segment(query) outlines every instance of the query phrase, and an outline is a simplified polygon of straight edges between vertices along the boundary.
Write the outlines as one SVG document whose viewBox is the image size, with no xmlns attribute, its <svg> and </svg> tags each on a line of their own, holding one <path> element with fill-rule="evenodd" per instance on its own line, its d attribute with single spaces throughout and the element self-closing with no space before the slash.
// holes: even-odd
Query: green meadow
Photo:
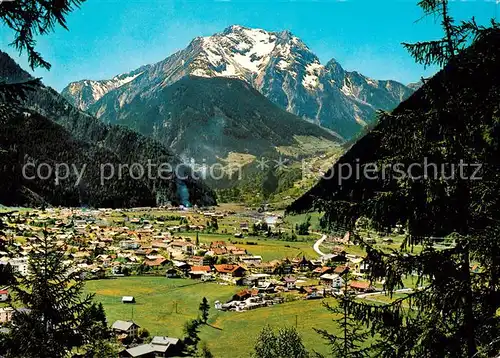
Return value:
<svg viewBox="0 0 500 358">
<path fill-rule="evenodd" d="M 260 330 L 266 325 L 277 327 L 288 325 L 296 326 L 310 352 L 315 350 L 324 354 L 328 353 L 328 348 L 313 328 L 325 328 L 334 332 L 336 326 L 332 321 L 333 316 L 324 307 L 321 300 L 295 301 L 244 312 L 223 312 L 215 310 L 213 306 L 216 300 L 227 302 L 235 292 L 242 289 L 241 287 L 220 285 L 213 283 L 200 283 L 196 281 L 184 279 L 169 279 L 162 277 L 129 277 L 125 278 L 90 281 L 86 282 L 86 292 L 96 294 L 95 300 L 103 304 L 110 324 L 119 319 L 124 320 L 132 319 L 142 327 L 146 328 L 153 335 L 164 335 L 182 338 L 184 322 L 198 317 L 198 307 L 203 297 L 207 297 L 211 306 L 209 322 L 201 328 L 200 337 L 202 341 L 206 341 L 215 357 L 249 357 Z M 129 294 L 137 299 L 135 304 L 122 304 L 121 297 Z"/>
<path fill-rule="evenodd" d="M 292 258 L 304 256 L 310 259 L 314 259 L 318 258 L 318 254 L 314 252 L 313 248 L 314 240 L 291 242 L 277 240 L 260 237 L 236 238 L 232 235 L 226 234 L 209 234 L 199 233 L 199 239 L 201 243 L 209 243 L 215 241 L 225 241 L 234 245 L 246 249 L 250 254 L 262 256 L 263 261 L 269 261 L 277 259 Z M 189 237 L 194 240 L 196 236 L 196 233 L 182 233 L 182 237 Z"/>
</svg>

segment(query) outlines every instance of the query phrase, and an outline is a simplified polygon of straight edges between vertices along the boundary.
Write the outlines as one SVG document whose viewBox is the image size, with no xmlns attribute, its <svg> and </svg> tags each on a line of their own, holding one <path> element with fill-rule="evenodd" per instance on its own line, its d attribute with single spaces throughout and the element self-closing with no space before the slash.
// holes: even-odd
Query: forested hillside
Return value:
<svg viewBox="0 0 500 358">
<path fill-rule="evenodd" d="M 333 166 L 319 183 L 289 207 L 289 211 L 301 211 L 313 208 L 324 210 L 328 213 L 327 221 L 332 225 L 336 223 L 352 227 L 357 218 L 364 216 L 372 217 L 382 227 L 393 227 L 396 223 L 409 221 L 410 228 L 415 234 L 428 233 L 435 235 L 444 235 L 454 232 L 467 232 L 473 223 L 484 227 L 485 223 L 476 223 L 475 215 L 469 217 L 461 216 L 476 211 L 482 215 L 486 212 L 491 213 L 491 220 L 498 215 L 495 194 L 487 203 L 481 198 L 487 193 L 493 193 L 498 178 L 499 130 L 500 72 L 496 64 L 500 57 L 498 45 L 500 38 L 498 31 L 490 31 L 450 63 L 407 100 L 390 113 L 381 114 L 378 125 L 355 143 Z M 431 167 L 426 180 L 414 180 L 407 176 L 401 181 L 396 180 L 394 170 L 387 172 L 386 181 L 382 177 L 382 165 L 401 163 L 405 171 L 413 163 L 424 164 L 424 160 L 437 165 L 437 170 Z M 463 171 L 471 177 L 475 170 L 472 164 L 483 164 L 477 175 L 482 175 L 484 180 L 461 180 L 457 177 L 452 179 L 458 181 L 450 186 L 449 181 L 434 181 L 434 175 L 440 175 L 442 165 L 446 176 L 451 176 L 461 160 L 470 167 Z M 365 165 L 376 164 L 379 169 L 373 180 L 362 175 L 358 181 L 355 177 L 341 179 L 348 173 L 341 167 L 349 165 L 354 169 L 358 161 L 362 170 Z M 417 178 L 424 175 L 422 167 L 414 167 L 413 176 Z M 427 213 L 425 218 L 414 213 L 424 214 L 424 208 Z M 444 201 L 448 204 L 443 208 Z"/>
<path fill-rule="evenodd" d="M 473 21 L 457 26 L 447 14 L 448 2 L 423 2 L 428 14 L 441 13 L 446 34 L 436 51 L 436 41 L 407 46 L 416 59 L 424 63 L 445 63 L 444 68 L 391 113 L 382 113 L 377 126 L 353 145 L 351 149 L 336 162 L 325 178 L 288 208 L 289 212 L 317 209 L 324 212 L 323 225 L 332 230 L 349 230 L 367 252 L 365 264 L 369 266 L 369 277 L 372 282 L 383 281 L 385 290 L 395 293 L 407 276 L 417 276 L 420 287 L 386 305 L 361 304 L 346 298 L 342 304 L 351 317 L 369 328 L 374 337 L 380 337 L 372 348 L 378 357 L 495 357 L 500 347 L 498 337 L 500 322 L 498 318 L 500 265 L 498 260 L 500 223 L 500 106 L 500 31 L 495 23 L 491 29 L 478 28 Z M 363 225 L 386 235 L 398 226 L 408 234 L 400 249 L 387 253 L 367 243 L 361 233 Z M 368 172 L 349 176 L 345 170 L 350 167 L 371 168 Z M 463 51 L 466 42 L 460 39 L 473 38 L 473 45 Z M 424 246 L 421 251 L 412 250 L 416 244 Z"/>
<path fill-rule="evenodd" d="M 0 134 L 0 151 L 2 158 L 2 178 L 9 178 L 1 180 L 0 201 L 5 205 L 19 205 L 34 206 L 45 205 L 111 207 L 150 206 L 156 205 L 156 198 L 142 181 L 137 181 L 127 177 L 101 185 L 99 163 L 120 163 L 119 158 L 107 149 L 76 140 L 62 127 L 37 113 L 24 108 L 10 106 L 3 104 L 0 109 L 2 130 Z M 60 170 L 61 179 L 57 182 L 55 168 L 59 163 L 71 163 L 70 173 Z M 83 171 L 81 181 L 77 177 Z M 22 166 L 29 164 L 24 171 Z"/>
<path fill-rule="evenodd" d="M 113 107 L 114 97 L 112 92 L 90 107 L 89 112 L 97 111 L 104 106 L 107 110 L 98 118 L 107 123 L 124 125 L 157 140 L 185 158 L 193 158 L 198 162 L 212 163 L 219 158 L 224 158 L 231 152 L 250 154 L 259 157 L 263 155 L 276 154 L 276 146 L 297 145 L 294 137 L 298 135 L 306 135 L 329 140 L 334 144 L 340 141 L 336 135 L 283 110 L 271 102 L 248 84 L 238 79 L 219 78 L 186 77 L 165 88 L 136 97 L 129 103 L 120 108 Z"/>
<path fill-rule="evenodd" d="M 40 84 L 30 91 L 26 91 L 26 95 L 15 109 L 15 113 L 21 113 L 24 107 L 33 114 L 30 121 L 37 119 L 45 121 L 49 120 L 58 124 L 53 134 L 48 131 L 43 133 L 43 137 L 48 141 L 58 143 L 67 140 L 80 143 L 88 151 L 98 151 L 107 152 L 113 159 L 110 163 L 131 165 L 137 163 L 146 168 L 149 161 L 156 166 L 164 162 L 173 168 L 181 163 L 180 159 L 159 143 L 124 127 L 107 125 L 95 118 L 76 109 L 55 91 Z M 106 182 L 99 192 L 93 190 L 83 190 L 90 196 L 96 196 L 88 200 L 81 200 L 80 205 L 93 205 L 107 203 L 111 205 L 113 201 L 108 201 L 105 197 L 122 197 L 115 204 L 119 202 L 126 206 L 143 204 L 154 205 L 169 202 L 176 204 L 182 204 L 182 200 L 179 195 L 179 191 L 188 188 L 189 204 L 209 205 L 215 203 L 215 197 L 212 191 L 201 182 L 190 175 L 190 169 L 183 166 L 179 173 L 185 180 L 178 180 L 173 176 L 166 180 L 158 179 L 158 175 L 154 175 L 150 179 L 147 175 L 136 181 L 125 179 L 123 183 L 118 183 L 121 179 L 116 177 Z M 12 83 L 30 80 L 31 76 L 24 71 L 5 53 L 0 53 L 0 73 L 5 82 Z M 86 153 L 81 153 L 74 158 L 80 158 L 79 162 L 85 158 L 89 159 L 88 164 L 93 166 L 107 162 Z M 134 191 L 134 187 L 145 187 L 142 195 L 136 195 L 140 200 L 129 198 L 127 190 Z M 22 137 L 11 136 L 9 145 L 15 145 L 17 139 L 27 140 L 31 134 L 30 130 Z M 63 195 L 55 201 L 61 205 L 72 205 L 76 200 L 72 197 L 65 203 Z M 20 122 L 9 117 L 9 123 L 13 126 L 18 125 Z M 47 197 L 46 201 L 51 204 L 55 198 Z M 21 122 L 29 129 L 28 123 Z M 108 195 L 102 195 L 103 190 Z M 101 195 L 103 199 L 96 199 Z"/>
</svg>

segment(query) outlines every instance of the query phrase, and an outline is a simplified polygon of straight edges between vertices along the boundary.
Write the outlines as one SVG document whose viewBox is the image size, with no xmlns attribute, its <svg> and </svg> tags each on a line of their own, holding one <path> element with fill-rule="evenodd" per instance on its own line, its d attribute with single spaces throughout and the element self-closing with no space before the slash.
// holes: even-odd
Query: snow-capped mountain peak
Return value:
<svg viewBox="0 0 500 358">
<path fill-rule="evenodd" d="M 184 49 L 157 63 L 107 81 L 79 82 L 70 84 L 63 92 L 67 98 L 84 110 L 97 104 L 93 111 L 99 116 L 109 110 L 110 106 L 99 106 L 97 102 L 113 93 L 113 108 L 118 110 L 131 101 L 138 95 L 153 93 L 171 85 L 186 76 L 238 78 L 245 81 L 277 105 L 303 118 L 328 128 L 348 137 L 359 131 L 361 125 L 372 120 L 377 109 L 392 109 L 403 99 L 409 96 L 413 90 L 395 81 L 379 81 L 371 79 L 356 72 L 345 71 L 339 63 L 332 59 L 324 65 L 302 40 L 289 31 L 274 32 L 237 25 L 233 25 L 214 35 L 196 38 Z"/>
<path fill-rule="evenodd" d="M 250 81 L 262 74 L 273 59 L 279 59 L 279 68 L 283 71 L 291 69 L 296 61 L 296 55 L 301 52 L 307 52 L 311 58 L 311 67 L 308 71 L 309 75 L 313 77 L 319 66 L 319 61 L 301 40 L 288 31 L 276 32 L 270 32 L 260 29 L 252 29 L 237 25 L 226 28 L 223 32 L 211 36 L 196 38 L 189 47 L 198 48 L 188 71 L 193 75 L 207 77 L 221 76 L 228 77 L 236 77 Z M 314 78 L 307 78 L 306 83 L 310 86 L 314 86 Z"/>
</svg>

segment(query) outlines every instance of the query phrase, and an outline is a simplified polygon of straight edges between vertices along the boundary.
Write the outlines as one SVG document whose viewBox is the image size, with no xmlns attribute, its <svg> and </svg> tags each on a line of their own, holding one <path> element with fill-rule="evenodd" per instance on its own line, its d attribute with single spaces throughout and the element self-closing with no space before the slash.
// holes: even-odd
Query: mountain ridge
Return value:
<svg viewBox="0 0 500 358">
<path fill-rule="evenodd" d="M 204 77 L 232 77 L 244 80 L 277 105 L 294 114 L 338 133 L 346 138 L 352 137 L 367 123 L 371 122 L 377 109 L 389 110 L 413 93 L 412 89 L 396 81 L 386 80 L 374 80 L 355 72 L 345 71 L 337 61 L 332 59 L 323 65 L 318 58 L 302 40 L 288 31 L 274 32 L 234 25 L 211 36 L 197 37 L 190 42 L 187 47 L 154 64 L 147 65 L 142 75 L 118 87 L 106 86 L 105 82 L 98 80 L 99 84 L 79 81 L 69 84 L 62 93 L 70 102 L 87 110 L 92 106 L 95 114 L 99 117 L 108 109 L 94 105 L 104 97 L 115 91 L 113 107 L 118 109 L 138 95 L 154 91 L 159 87 L 166 87 L 189 75 Z M 89 93 L 98 92 L 103 95 L 92 98 Z M 122 75 L 129 76 L 140 69 Z M 101 91 L 104 86 L 110 91 Z"/>
<path fill-rule="evenodd" d="M 276 148 L 280 146 L 294 145 L 296 135 L 307 135 L 328 140 L 334 144 L 341 141 L 338 135 L 299 118 L 283 110 L 270 101 L 246 82 L 236 78 L 186 76 L 171 85 L 134 98 L 131 102 L 124 105 L 120 111 L 108 110 L 99 118 L 106 123 L 125 125 L 164 144 L 183 157 L 200 162 L 214 163 L 219 158 L 224 158 L 231 152 L 244 153 L 259 157 L 276 153 Z M 99 106 L 113 106 L 113 97 L 109 104 L 105 102 L 109 95 L 95 104 Z"/>
</svg>

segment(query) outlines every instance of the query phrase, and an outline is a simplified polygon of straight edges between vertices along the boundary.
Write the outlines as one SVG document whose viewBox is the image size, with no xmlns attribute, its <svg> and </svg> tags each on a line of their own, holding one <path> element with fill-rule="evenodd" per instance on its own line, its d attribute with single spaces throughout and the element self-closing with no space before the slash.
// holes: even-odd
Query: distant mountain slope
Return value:
<svg viewBox="0 0 500 358">
<path fill-rule="evenodd" d="M 111 126 L 75 108 L 57 92 L 47 87 L 41 86 L 34 91 L 30 92 L 21 106 L 14 107 L 14 112 L 24 111 L 23 107 L 32 114 L 29 121 L 8 117 L 12 133 L 16 133 L 23 128 L 27 129 L 24 137 L 14 134 L 5 140 L 6 146 L 23 147 L 34 132 L 28 130 L 40 121 L 47 132 L 41 131 L 38 135 L 48 141 L 53 141 L 54 147 L 62 148 L 64 143 L 79 143 L 67 158 L 74 159 L 79 163 L 85 158 L 89 165 L 100 164 L 112 163 L 116 165 L 137 163 L 146 168 L 150 160 L 153 165 L 167 163 L 174 168 L 181 163 L 180 159 L 159 143 L 122 126 Z M 191 204 L 210 205 L 215 203 L 214 193 L 200 181 L 193 178 L 188 168 L 183 167 L 178 173 L 186 176 L 185 180 L 177 180 L 174 175 L 167 178 L 150 178 L 146 175 L 132 183 L 116 176 L 105 183 L 104 188 L 97 188 L 91 185 L 81 198 L 89 198 L 80 202 L 81 205 L 123 204 L 124 206 L 139 205 L 154 205 L 168 201 L 177 204 L 185 204 L 188 199 Z M 29 74 L 22 70 L 7 54 L 0 52 L 0 77 L 9 82 L 23 81 L 31 78 Z M 61 158 L 57 151 L 47 150 L 48 161 Z M 40 196 L 50 203 L 61 202 L 61 198 Z M 134 195 L 135 187 L 147 189 L 140 194 Z M 72 193 L 67 199 L 66 205 L 74 205 Z M 31 151 L 45 151 L 38 143 Z M 118 200 L 111 201 L 106 197 L 122 197 L 122 203 Z M 106 153 L 98 157 L 93 153 Z M 33 138 L 32 142 L 37 142 L 38 138 Z M 49 119 L 55 123 L 50 126 Z M 16 145 L 16 140 L 21 141 Z"/>
<path fill-rule="evenodd" d="M 141 72 L 140 76 L 121 86 L 109 85 L 109 81 L 82 81 L 71 83 L 61 92 L 69 101 L 83 109 L 91 108 L 98 117 L 104 116 L 110 110 L 118 111 L 137 96 L 149 93 L 168 86 L 188 75 L 207 77 L 230 77 L 244 80 L 280 107 L 298 116 L 335 131 L 344 137 L 349 138 L 356 134 L 364 124 L 373 120 L 376 109 L 392 109 L 414 91 L 398 82 L 373 80 L 358 73 L 345 71 L 338 62 L 333 59 L 323 66 L 316 55 L 297 37 L 287 31 L 273 32 L 236 26 L 231 26 L 222 32 L 212 36 L 195 38 L 186 48 L 157 63 L 117 77 L 130 79 Z M 95 102 L 108 95 L 111 97 L 103 101 L 107 106 L 95 106 Z M 109 80 L 114 84 L 117 80 Z"/>
<path fill-rule="evenodd" d="M 423 83 L 421 79 L 420 81 L 407 84 L 407 87 L 412 89 L 412 90 L 416 91 L 421 87 L 423 86 Z"/>
<path fill-rule="evenodd" d="M 45 202 L 53 205 L 74 206 L 86 205 L 100 207 L 156 206 L 156 198 L 143 181 L 137 181 L 125 176 L 121 181 L 115 179 L 101 186 L 99 163 L 120 163 L 118 157 L 109 150 L 76 140 L 64 128 L 39 114 L 22 107 L 0 104 L 0 121 L 2 128 L 0 135 L 0 156 L 2 164 L 3 178 L 0 185 L 0 201 L 5 205 L 18 205 L 35 206 Z M 67 162 L 71 167 L 70 176 L 66 178 L 66 169 L 61 169 L 60 174 L 63 179 L 56 183 L 55 165 Z M 23 173 L 23 164 L 32 163 L 34 165 L 27 166 Z M 78 180 L 79 173 L 83 173 L 81 181 Z M 53 172 L 49 174 L 49 165 Z M 111 191 L 109 186 L 113 186 Z"/>
<path fill-rule="evenodd" d="M 397 107 L 391 114 L 384 116 L 376 126 L 349 149 L 314 187 L 288 207 L 288 212 L 302 212 L 315 209 L 325 212 L 324 223 L 346 229 L 352 228 L 359 217 L 368 218 L 382 230 L 393 227 L 399 223 L 406 225 L 414 237 L 431 236 L 443 237 L 451 233 L 467 235 L 494 225 L 500 220 L 500 202 L 497 197 L 500 186 L 500 82 L 500 30 L 487 31 L 469 48 L 455 58 L 442 70 L 429 80 L 413 95 Z M 362 168 L 377 165 L 378 170 L 365 175 L 347 177 L 345 168 Z M 383 164 L 398 165 L 403 174 L 398 174 L 396 170 L 382 173 Z M 459 169 L 460 162 L 466 165 Z M 416 165 L 410 173 L 411 165 Z"/>
<path fill-rule="evenodd" d="M 245 82 L 237 79 L 222 78 L 185 77 L 172 85 L 137 97 L 117 111 L 113 107 L 115 91 L 97 102 L 92 108 L 110 108 L 99 118 L 105 122 L 125 125 L 153 138 L 166 145 L 185 158 L 193 158 L 198 162 L 214 162 L 218 158 L 226 157 L 230 152 L 248 153 L 258 157 L 276 151 L 276 147 L 296 144 L 294 136 L 301 135 L 327 139 L 334 143 L 340 141 L 336 135 L 279 108 Z"/>
<path fill-rule="evenodd" d="M 101 98 L 109 92 L 124 85 L 125 84 L 130 82 L 142 74 L 150 66 L 144 66 L 129 73 L 116 76 L 112 79 L 99 81 L 93 80 L 84 80 L 72 83 L 63 90 L 61 94 L 66 98 L 71 99 L 72 104 L 79 109 L 84 110 Z"/>
</svg>

